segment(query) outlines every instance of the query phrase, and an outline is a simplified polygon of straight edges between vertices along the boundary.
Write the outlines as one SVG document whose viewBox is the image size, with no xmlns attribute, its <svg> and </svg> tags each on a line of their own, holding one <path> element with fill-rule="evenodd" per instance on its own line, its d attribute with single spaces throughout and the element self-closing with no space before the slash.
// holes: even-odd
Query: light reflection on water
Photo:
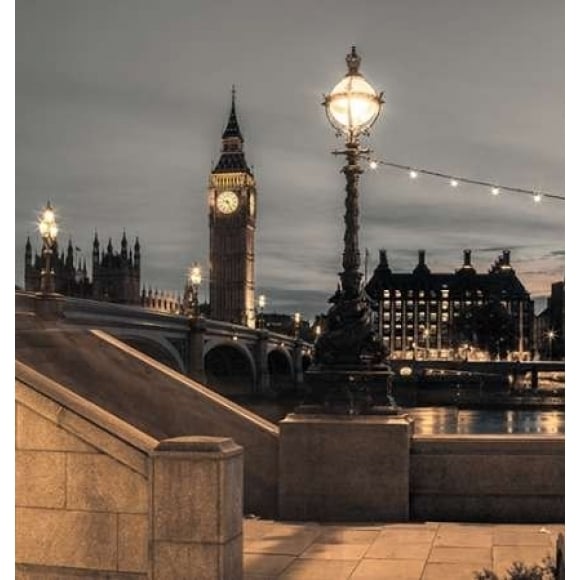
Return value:
<svg viewBox="0 0 580 580">
<path fill-rule="evenodd" d="M 473 410 L 459 409 L 452 407 L 417 407 L 405 409 L 414 419 L 414 434 L 539 434 L 544 435 L 565 434 L 565 415 L 563 411 L 515 410 Z"/>
<path fill-rule="evenodd" d="M 414 419 L 414 434 L 530 434 L 550 435 L 565 434 L 565 414 L 563 410 L 523 410 L 461 409 L 451 406 L 438 406 L 408 407 L 402 406 L 404 411 L 410 414 Z M 275 401 L 244 397 L 238 397 L 238 403 L 273 423 L 277 423 L 289 413 L 293 412 L 300 400 Z"/>
</svg>

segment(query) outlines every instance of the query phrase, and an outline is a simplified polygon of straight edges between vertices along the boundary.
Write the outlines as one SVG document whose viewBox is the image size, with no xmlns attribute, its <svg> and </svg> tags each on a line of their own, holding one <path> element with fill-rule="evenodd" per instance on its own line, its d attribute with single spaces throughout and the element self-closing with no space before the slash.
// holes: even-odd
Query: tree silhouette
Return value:
<svg viewBox="0 0 580 580">
<path fill-rule="evenodd" d="M 469 343 L 489 353 L 490 357 L 505 359 L 510 351 L 515 348 L 516 338 L 516 328 L 514 320 L 505 307 L 498 299 L 492 298 L 485 304 L 481 306 L 473 306 L 462 311 L 456 322 L 455 329 L 456 340 Z"/>
</svg>

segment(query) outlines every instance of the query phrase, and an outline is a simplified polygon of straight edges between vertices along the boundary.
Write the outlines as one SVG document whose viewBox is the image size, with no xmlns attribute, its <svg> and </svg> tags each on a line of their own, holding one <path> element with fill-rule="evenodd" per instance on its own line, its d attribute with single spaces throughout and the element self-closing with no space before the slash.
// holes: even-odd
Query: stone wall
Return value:
<svg viewBox="0 0 580 580">
<path fill-rule="evenodd" d="M 18 579 L 95 578 L 122 579 L 153 578 L 157 580 L 232 578 L 241 577 L 242 487 L 242 450 L 231 439 L 212 437 L 183 437 L 159 442 L 48 380 L 38 381 L 53 397 L 17 380 L 16 385 L 16 566 Z"/>
<path fill-rule="evenodd" d="M 411 451 L 410 474 L 411 519 L 443 521 L 544 522 L 564 522 L 564 436 L 489 435 L 459 436 L 455 435 L 413 436 Z"/>
</svg>

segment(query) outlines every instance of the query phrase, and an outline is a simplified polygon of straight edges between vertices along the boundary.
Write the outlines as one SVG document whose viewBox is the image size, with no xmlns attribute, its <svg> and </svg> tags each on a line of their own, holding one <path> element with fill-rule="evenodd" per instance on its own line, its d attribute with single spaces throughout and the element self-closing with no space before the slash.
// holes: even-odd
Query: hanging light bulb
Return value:
<svg viewBox="0 0 580 580">
<path fill-rule="evenodd" d="M 409 177 L 412 179 L 416 179 L 418 176 L 418 172 L 415 170 L 410 170 L 409 173 Z"/>
<path fill-rule="evenodd" d="M 539 192 L 538 192 L 534 194 L 533 198 L 535 203 L 537 203 L 541 202 L 542 198 L 542 194 Z"/>
<path fill-rule="evenodd" d="M 456 188 L 458 187 L 459 183 L 456 179 L 451 179 L 450 182 L 451 187 Z"/>
<path fill-rule="evenodd" d="M 499 195 L 500 191 L 500 188 L 496 187 L 492 187 L 491 191 L 492 195 L 496 196 Z"/>
<path fill-rule="evenodd" d="M 376 170 L 378 166 L 378 162 L 375 160 L 370 160 L 369 165 L 370 169 L 375 170 Z"/>
</svg>

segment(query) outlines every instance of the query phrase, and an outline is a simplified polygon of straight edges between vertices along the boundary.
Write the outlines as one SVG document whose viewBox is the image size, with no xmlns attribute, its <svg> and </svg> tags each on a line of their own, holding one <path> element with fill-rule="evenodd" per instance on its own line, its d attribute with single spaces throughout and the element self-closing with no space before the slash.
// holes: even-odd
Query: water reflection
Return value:
<svg viewBox="0 0 580 580">
<path fill-rule="evenodd" d="M 405 409 L 414 419 L 414 434 L 540 434 L 544 435 L 565 434 L 565 415 L 563 411 L 513 410 L 473 410 L 459 409 L 452 407 L 418 407 Z"/>
</svg>

